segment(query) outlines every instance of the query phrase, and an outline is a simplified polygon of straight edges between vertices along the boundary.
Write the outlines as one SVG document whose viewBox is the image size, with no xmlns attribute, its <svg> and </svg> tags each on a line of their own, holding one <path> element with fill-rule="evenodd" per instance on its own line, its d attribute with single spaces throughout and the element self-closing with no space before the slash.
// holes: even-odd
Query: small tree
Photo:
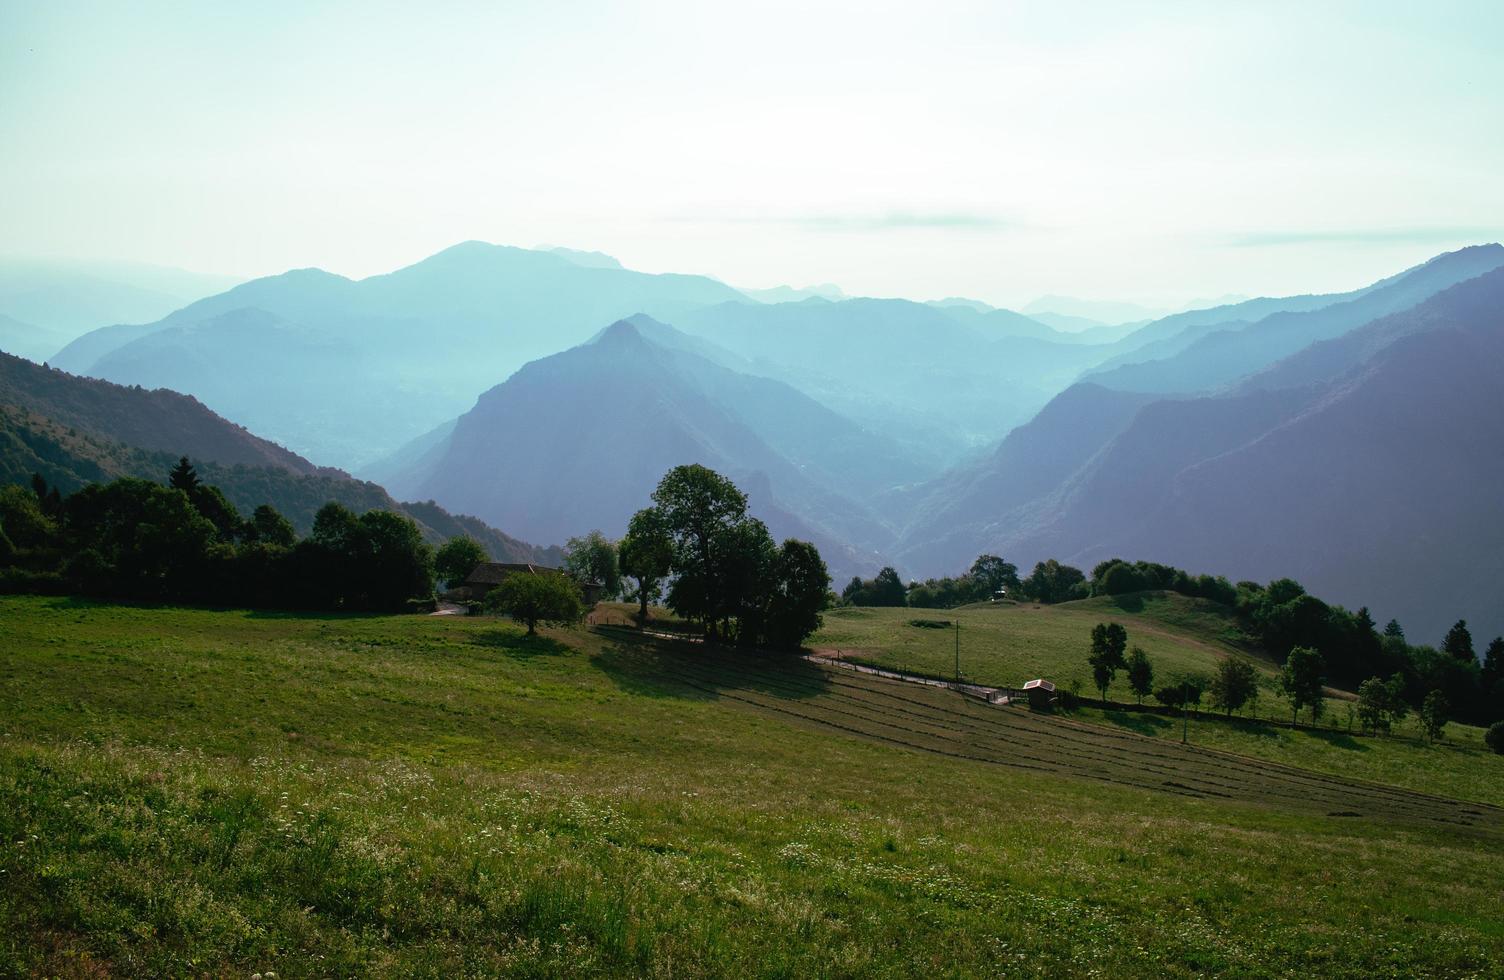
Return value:
<svg viewBox="0 0 1504 980">
<path fill-rule="evenodd" d="M 1504 755 L 1504 720 L 1492 724 L 1485 733 L 1485 743 L 1496 754 Z"/>
<path fill-rule="evenodd" d="M 1324 707 L 1323 687 L 1325 680 L 1324 674 L 1325 664 L 1320 654 L 1315 648 L 1298 646 L 1291 649 L 1281 675 L 1281 686 L 1292 705 L 1292 726 L 1296 723 L 1300 709 L 1310 707 L 1313 723 Z"/>
<path fill-rule="evenodd" d="M 526 624 L 528 636 L 535 635 L 538 622 L 562 624 L 578 621 L 583 614 L 583 605 L 579 586 L 567 577 L 556 573 L 528 574 L 517 573 L 507 576 L 501 584 L 487 595 L 485 605 L 489 610 L 506 614 L 516 621 Z"/>
<path fill-rule="evenodd" d="M 1410 712 L 1410 705 L 1405 696 L 1407 684 L 1403 674 L 1396 671 L 1385 684 L 1388 692 L 1387 707 L 1391 724 L 1397 726 L 1403 722 Z"/>
<path fill-rule="evenodd" d="M 467 536 L 458 536 L 448 539 L 438 550 L 435 557 L 435 573 L 451 588 L 465 581 L 478 565 L 486 561 L 488 556 L 483 547 L 473 539 Z"/>
<path fill-rule="evenodd" d="M 1392 698 L 1389 686 L 1378 677 L 1372 677 L 1362 682 L 1358 689 L 1358 716 L 1363 730 L 1376 733 L 1389 730 Z"/>
<path fill-rule="evenodd" d="M 1091 651 L 1087 661 L 1092 668 L 1094 683 L 1101 693 L 1102 703 L 1106 705 L 1106 693 L 1118 670 L 1126 666 L 1125 653 L 1127 642 L 1127 632 L 1121 625 L 1114 623 L 1099 623 L 1091 630 Z"/>
<path fill-rule="evenodd" d="M 1219 663 L 1217 672 L 1210 684 L 1210 693 L 1213 706 L 1224 709 L 1229 718 L 1234 710 L 1239 710 L 1250 700 L 1257 688 L 1257 676 L 1254 666 L 1247 660 L 1240 657 L 1231 657 Z"/>
<path fill-rule="evenodd" d="M 1442 738 L 1444 729 L 1449 720 L 1450 705 L 1444 693 L 1440 690 L 1433 690 L 1425 696 L 1420 709 L 1419 715 L 1426 737 L 1433 743 Z"/>
<path fill-rule="evenodd" d="M 1140 647 L 1134 647 L 1127 660 L 1127 674 L 1131 689 L 1135 694 L 1140 705 L 1143 703 L 1143 698 L 1153 693 L 1153 667 L 1144 650 Z"/>
<path fill-rule="evenodd" d="M 279 547 L 290 548 L 296 543 L 296 533 L 292 523 L 270 505 L 263 504 L 256 507 L 247 525 L 246 538 L 253 542 Z"/>
</svg>

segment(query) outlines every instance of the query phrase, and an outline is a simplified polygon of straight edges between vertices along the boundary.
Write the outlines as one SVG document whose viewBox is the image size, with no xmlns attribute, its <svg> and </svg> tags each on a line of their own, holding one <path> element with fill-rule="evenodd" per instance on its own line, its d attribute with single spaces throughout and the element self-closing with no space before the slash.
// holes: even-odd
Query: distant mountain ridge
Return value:
<svg viewBox="0 0 1504 980">
<path fill-rule="evenodd" d="M 252 281 L 190 305 L 152 324 L 107 327 L 82 337 L 56 357 L 58 367 L 115 381 L 189 392 L 216 411 L 307 454 L 351 468 L 373 460 L 465 409 L 477 395 L 524 363 L 585 339 L 603 323 L 640 311 L 669 316 L 703 305 L 748 299 L 729 287 L 706 277 L 644 274 L 555 254 L 468 241 L 393 273 L 352 280 L 318 270 L 300 270 Z"/>
<path fill-rule="evenodd" d="M 596 527 L 618 536 L 668 468 L 696 461 L 731 476 L 751 495 L 753 508 L 780 535 L 814 539 L 834 568 L 848 570 L 873 559 L 893 532 L 860 502 L 862 497 L 913 478 L 915 470 L 889 440 L 865 430 L 778 381 L 733 371 L 694 352 L 699 341 L 640 316 L 616 322 L 583 345 L 530 364 L 483 395 L 438 443 L 415 456 L 415 466 L 392 483 L 404 495 L 427 497 L 547 541 Z"/>
<path fill-rule="evenodd" d="M 921 572 L 957 567 L 976 548 L 993 549 L 1026 562 L 1051 555 L 1084 566 L 1118 554 L 1255 579 L 1292 575 L 1324 597 L 1399 617 L 1415 636 L 1431 638 L 1463 614 L 1490 635 L 1504 630 L 1497 583 L 1504 580 L 1504 512 L 1497 489 L 1504 484 L 1504 390 L 1496 381 L 1504 365 L 1504 267 L 1441 290 L 1416 306 L 1306 348 L 1216 395 L 1191 397 L 1115 391 L 1095 384 L 1077 385 L 1055 399 L 1034 422 L 1013 432 L 986 464 L 947 476 L 901 536 L 898 556 Z"/>
</svg>

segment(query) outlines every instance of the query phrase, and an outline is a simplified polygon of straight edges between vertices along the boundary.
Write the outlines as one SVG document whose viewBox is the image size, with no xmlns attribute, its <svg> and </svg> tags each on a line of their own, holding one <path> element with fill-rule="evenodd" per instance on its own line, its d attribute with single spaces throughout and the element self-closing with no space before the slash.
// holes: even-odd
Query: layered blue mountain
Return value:
<svg viewBox="0 0 1504 980">
<path fill-rule="evenodd" d="M 1400 618 L 1414 638 L 1438 639 L 1449 623 L 1464 615 L 1490 636 L 1504 630 L 1499 582 L 1504 580 L 1504 533 L 1499 488 L 1504 482 L 1504 397 L 1504 269 L 1495 269 L 1437 292 L 1424 302 L 1302 349 L 1214 395 L 1168 397 L 1080 384 L 1058 397 L 1037 419 L 1009 436 L 986 463 L 949 476 L 936 487 L 900 540 L 900 557 L 919 571 L 955 569 L 978 550 L 993 550 L 1025 563 L 1052 556 L 1086 567 L 1104 558 L 1123 555 L 1260 580 L 1292 575 L 1323 597 Z"/>
<path fill-rule="evenodd" d="M 925 469 L 934 474 L 1001 438 L 1008 430 L 1032 416 L 1048 399 L 1104 354 L 1104 349 L 1007 310 L 980 310 L 968 305 L 939 306 L 902 300 L 856 299 L 834 302 L 812 299 L 773 305 L 731 303 L 689 311 L 673 324 L 732 353 L 755 373 L 782 380 L 865 427 L 889 434 Z"/>
<path fill-rule="evenodd" d="M 1436 257 L 1425 264 L 1352 294 L 1329 297 L 1297 297 L 1278 304 L 1283 307 L 1258 319 L 1205 323 L 1206 313 L 1193 314 L 1184 328 L 1160 344 L 1139 347 L 1130 357 L 1137 362 L 1091 373 L 1091 380 L 1115 389 L 1165 393 L 1190 393 L 1217 389 L 1314 343 L 1339 336 L 1377 318 L 1407 309 L 1444 289 L 1504 265 L 1504 247 L 1494 244 L 1471 247 Z M 1229 308 L 1227 312 L 1251 317 L 1277 304 L 1256 300 Z M 1152 326 L 1157 333 L 1165 328 L 1163 321 Z"/>
<path fill-rule="evenodd" d="M 728 369 L 695 352 L 703 342 L 642 317 L 618 321 L 584 345 L 529 364 L 486 393 L 447 431 L 429 435 L 426 446 L 407 452 L 408 470 L 388 478 L 396 493 L 435 500 L 537 540 L 557 540 L 594 528 L 619 536 L 668 468 L 697 462 L 730 476 L 749 493 L 753 511 L 779 535 L 814 540 L 834 570 L 845 574 L 869 566 L 892 539 L 892 529 L 863 504 L 864 498 L 916 478 L 917 470 L 891 439 L 859 426 L 781 382 Z"/>
<path fill-rule="evenodd" d="M 480 392 L 524 363 L 587 339 L 601 324 L 642 310 L 668 319 L 694 307 L 741 299 L 736 291 L 707 277 L 639 274 L 596 259 L 469 242 L 395 272 L 356 281 L 317 270 L 301 270 L 253 281 L 200 301 L 150 324 L 113 326 L 86 335 L 58 354 L 54 363 L 69 370 L 128 384 L 170 388 L 192 394 L 216 411 L 309 455 L 349 468 L 376 459 L 464 410 Z"/>
<path fill-rule="evenodd" d="M 52 357 L 61 347 L 86 332 L 108 324 L 128 321 L 139 322 L 157 319 L 200 298 L 224 290 L 238 281 L 232 277 L 205 275 L 146 264 L 0 259 L 0 350 L 41 363 Z"/>
</svg>

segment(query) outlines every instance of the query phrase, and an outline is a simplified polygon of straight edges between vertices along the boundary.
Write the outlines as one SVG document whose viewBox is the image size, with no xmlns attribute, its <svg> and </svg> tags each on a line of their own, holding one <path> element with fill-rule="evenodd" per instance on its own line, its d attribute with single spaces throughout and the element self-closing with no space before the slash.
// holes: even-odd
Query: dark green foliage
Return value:
<svg viewBox="0 0 1504 980">
<path fill-rule="evenodd" d="M 1361 683 L 1358 689 L 1358 716 L 1363 730 L 1377 734 L 1389 731 L 1393 723 L 1397 700 L 1402 705 L 1403 703 L 1392 686 L 1380 678 L 1372 677 Z"/>
<path fill-rule="evenodd" d="M 580 582 L 591 582 L 601 585 L 603 598 L 614 599 L 621 593 L 621 575 L 618 560 L 618 547 L 599 530 L 593 530 L 584 536 L 571 538 L 567 543 L 564 568 Z"/>
<path fill-rule="evenodd" d="M 653 494 L 655 516 L 642 518 L 641 528 L 647 536 L 664 535 L 671 544 L 670 574 L 674 576 L 666 602 L 677 615 L 703 624 L 706 639 L 733 641 L 743 645 L 794 648 L 819 625 L 819 612 L 826 604 L 830 578 L 813 545 L 790 541 L 777 548 L 765 524 L 747 514 L 747 498 L 730 480 L 701 465 L 685 465 L 669 471 Z"/>
<path fill-rule="evenodd" d="M 1181 569 L 1157 563 L 1140 561 L 1131 563 L 1115 558 L 1100 563 L 1092 569 L 1090 589 L 1092 595 L 1118 595 L 1147 590 L 1166 590 L 1197 598 L 1204 598 L 1231 605 L 1237 598 L 1237 590 L 1226 578 L 1207 575 L 1194 576 Z"/>
<path fill-rule="evenodd" d="M 1036 564 L 1028 578 L 1021 583 L 1020 592 L 1024 597 L 1041 603 L 1052 604 L 1086 597 L 1090 594 L 1085 575 L 1081 570 L 1061 563 L 1053 558 Z"/>
<path fill-rule="evenodd" d="M 261 504 L 256 507 L 244 530 L 244 540 L 248 543 L 256 543 L 283 548 L 291 548 L 296 542 L 296 533 L 292 524 L 269 504 Z"/>
<path fill-rule="evenodd" d="M 1383 633 L 1384 637 L 1393 637 L 1403 640 L 1405 636 L 1402 626 L 1397 620 L 1391 619 L 1385 626 Z"/>
<path fill-rule="evenodd" d="M 270 506 L 259 506 L 250 521 L 243 521 L 217 488 L 180 473 L 178 480 L 188 491 L 133 477 L 87 486 L 59 501 L 57 521 L 43 515 L 37 493 L 15 486 L 0 487 L 0 524 L 16 546 L 4 561 L 20 567 L 5 574 L 4 587 L 113 597 L 275 607 L 402 610 L 408 599 L 432 593 L 432 555 L 413 520 L 387 511 L 369 511 L 361 516 L 334 502 L 321 509 L 310 538 L 298 545 L 291 524 Z"/>
<path fill-rule="evenodd" d="M 1492 724 L 1485 733 L 1485 742 L 1491 750 L 1497 754 L 1504 755 L 1504 720 Z"/>
<path fill-rule="evenodd" d="M 777 556 L 767 638 L 771 646 L 784 649 L 796 648 L 822 625 L 821 611 L 826 607 L 830 580 L 827 568 L 816 547 L 811 543 L 790 539 L 784 542 Z"/>
<path fill-rule="evenodd" d="M 1091 631 L 1091 646 L 1088 662 L 1092 669 L 1094 684 L 1101 693 L 1102 699 L 1105 705 L 1107 689 L 1115 678 L 1118 670 L 1127 666 L 1125 655 L 1128 639 L 1126 630 L 1119 623 L 1098 623 Z"/>
<path fill-rule="evenodd" d="M 1461 661 L 1468 662 L 1475 662 L 1477 658 L 1474 650 L 1472 637 L 1465 620 L 1458 620 L 1449 630 L 1444 640 L 1443 649 L 1447 654 Z"/>
<path fill-rule="evenodd" d="M 467 536 L 456 536 L 445 542 L 435 553 L 434 568 L 436 577 L 452 588 L 463 582 L 478 565 L 487 560 L 486 552 L 477 541 Z"/>
<path fill-rule="evenodd" d="M 1001 591 L 1011 594 L 1016 592 L 1020 585 L 1017 566 L 997 556 L 986 554 L 982 554 L 975 560 L 969 572 L 970 578 L 976 583 L 981 594 L 977 598 L 988 598 Z"/>
<path fill-rule="evenodd" d="M 180 458 L 178 462 L 169 475 L 169 486 L 190 494 L 200 485 L 200 480 L 188 458 L 185 456 Z"/>
<path fill-rule="evenodd" d="M 654 506 L 637 512 L 629 523 L 627 534 L 618 545 L 618 561 L 622 574 L 636 581 L 635 596 L 639 604 L 639 625 L 646 625 L 649 604 L 661 595 L 661 582 L 669 575 L 674 555 L 674 543 L 669 533 L 663 512 Z"/>
<path fill-rule="evenodd" d="M 883 567 L 872 580 L 853 578 L 843 591 L 842 599 L 850 605 L 881 607 L 900 607 L 909 604 L 907 589 L 893 567 Z"/>
<path fill-rule="evenodd" d="M 1239 710 L 1257 695 L 1257 673 L 1252 663 L 1241 657 L 1230 657 L 1220 662 L 1215 675 L 1212 679 L 1209 690 L 1212 705 L 1225 711 L 1229 717 L 1233 711 Z"/>
<path fill-rule="evenodd" d="M 1281 676 L 1281 686 L 1292 706 L 1292 725 L 1298 717 L 1299 712 L 1304 708 L 1310 708 L 1313 721 L 1320 716 L 1324 708 L 1325 665 L 1321 654 L 1311 647 L 1296 647 L 1289 652 Z"/>
<path fill-rule="evenodd" d="M 579 586 L 569 577 L 557 573 L 511 574 L 486 596 L 486 609 L 502 613 L 527 626 L 528 635 L 535 635 L 538 622 L 564 624 L 578 621 L 584 612 Z"/>
<path fill-rule="evenodd" d="M 1427 738 L 1433 743 L 1443 737 L 1444 729 L 1450 718 L 1450 703 L 1442 690 L 1432 690 L 1425 697 L 1420 707 L 1419 714 L 1423 730 Z"/>
<path fill-rule="evenodd" d="M 1187 675 L 1153 692 L 1155 699 L 1170 708 L 1188 710 L 1200 704 L 1203 695 L 1210 683 L 1199 675 Z"/>
<path fill-rule="evenodd" d="M 1127 660 L 1127 674 L 1131 690 L 1135 693 L 1138 703 L 1142 704 L 1144 697 L 1152 694 L 1154 674 L 1152 664 L 1144 650 L 1139 647 L 1134 647 Z"/>
</svg>

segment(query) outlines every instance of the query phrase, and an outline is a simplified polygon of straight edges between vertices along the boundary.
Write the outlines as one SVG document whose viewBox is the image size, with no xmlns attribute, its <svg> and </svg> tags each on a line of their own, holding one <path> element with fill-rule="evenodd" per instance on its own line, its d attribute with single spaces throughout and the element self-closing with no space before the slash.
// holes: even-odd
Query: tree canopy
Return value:
<svg viewBox="0 0 1504 980">
<path fill-rule="evenodd" d="M 519 573 L 509 575 L 486 595 L 485 605 L 488 610 L 502 613 L 527 626 L 527 635 L 535 635 L 538 623 L 568 624 L 578 621 L 584 612 L 580 588 L 571 578 L 553 571 L 535 574 Z"/>
</svg>

